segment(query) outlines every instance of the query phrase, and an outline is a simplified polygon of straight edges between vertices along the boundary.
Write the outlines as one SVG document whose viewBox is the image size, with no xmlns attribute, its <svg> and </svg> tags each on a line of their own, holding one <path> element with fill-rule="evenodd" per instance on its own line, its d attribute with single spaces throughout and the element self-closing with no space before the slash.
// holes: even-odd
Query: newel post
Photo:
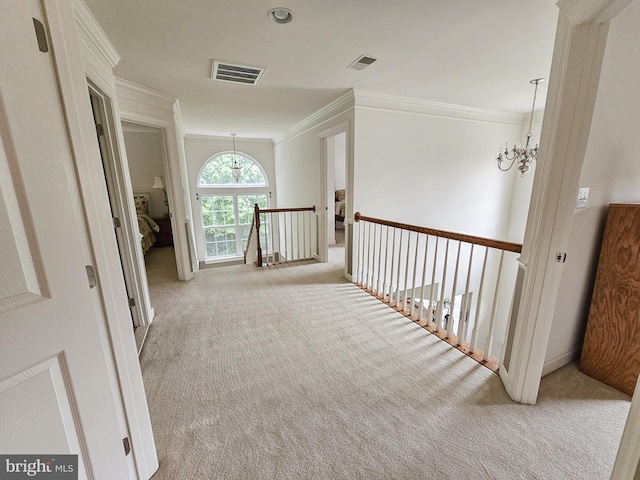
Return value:
<svg viewBox="0 0 640 480">
<path fill-rule="evenodd" d="M 259 233 L 260 225 L 260 209 L 257 203 L 254 206 L 254 213 L 256 233 L 257 239 L 256 237 L 257 247 L 257 266 L 262 267 L 263 260 L 262 259 L 262 253 L 260 241 L 260 231 Z"/>
</svg>

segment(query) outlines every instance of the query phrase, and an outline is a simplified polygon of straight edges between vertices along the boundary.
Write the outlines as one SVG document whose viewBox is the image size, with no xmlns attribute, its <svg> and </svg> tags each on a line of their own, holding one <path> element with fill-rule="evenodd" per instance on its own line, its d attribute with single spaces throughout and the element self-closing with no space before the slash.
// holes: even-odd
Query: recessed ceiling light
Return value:
<svg viewBox="0 0 640 480">
<path fill-rule="evenodd" d="M 279 24 L 285 24 L 289 23 L 293 21 L 293 12 L 286 8 L 282 7 L 278 7 L 272 9 L 267 12 L 267 17 L 273 22 Z"/>
</svg>

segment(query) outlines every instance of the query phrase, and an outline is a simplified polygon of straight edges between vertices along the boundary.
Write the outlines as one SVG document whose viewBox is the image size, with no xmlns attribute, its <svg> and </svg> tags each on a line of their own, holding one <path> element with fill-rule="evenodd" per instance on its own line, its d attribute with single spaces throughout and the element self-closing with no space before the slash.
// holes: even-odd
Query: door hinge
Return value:
<svg viewBox="0 0 640 480">
<path fill-rule="evenodd" d="M 113 217 L 113 220 L 114 228 L 120 228 L 121 226 L 121 222 L 119 218 L 117 217 Z"/>
<path fill-rule="evenodd" d="M 104 136 L 104 129 L 102 125 L 100 124 L 96 124 L 96 129 L 98 137 L 99 136 Z"/>
<path fill-rule="evenodd" d="M 128 301 L 129 307 L 132 308 L 136 306 L 136 303 L 134 298 L 129 298 Z"/>
<path fill-rule="evenodd" d="M 94 268 L 91 265 L 87 265 L 85 266 L 88 279 L 88 282 L 91 289 L 95 287 L 97 285 L 97 281 Z"/>
<path fill-rule="evenodd" d="M 128 437 L 124 437 L 123 440 L 123 444 L 125 455 L 126 456 L 128 456 L 131 450 L 130 443 Z"/>
<path fill-rule="evenodd" d="M 43 24 L 38 19 L 33 18 L 33 20 L 36 35 L 39 51 L 45 53 L 49 51 L 46 35 L 46 31 Z"/>
</svg>

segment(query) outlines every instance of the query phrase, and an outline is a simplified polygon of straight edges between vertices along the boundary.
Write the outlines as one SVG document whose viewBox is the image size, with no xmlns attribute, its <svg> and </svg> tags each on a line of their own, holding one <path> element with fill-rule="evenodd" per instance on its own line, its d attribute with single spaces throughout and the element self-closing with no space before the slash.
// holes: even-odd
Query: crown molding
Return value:
<svg viewBox="0 0 640 480">
<path fill-rule="evenodd" d="M 345 112 L 354 107 L 354 91 L 351 89 L 327 105 L 288 129 L 281 135 L 274 137 L 273 144 L 279 144 L 323 123 L 340 114 Z"/>
<path fill-rule="evenodd" d="M 120 62 L 121 58 L 112 44 L 93 15 L 86 5 L 82 0 L 74 0 L 73 5 L 73 10 L 76 24 L 86 36 L 86 37 L 96 49 L 101 56 L 110 64 L 112 69 Z"/>
<path fill-rule="evenodd" d="M 565 14 L 570 24 L 574 25 L 587 24 L 587 23 L 594 24 L 604 23 L 609 21 L 620 13 L 632 0 L 559 0 L 558 5 L 561 12 Z"/>
<path fill-rule="evenodd" d="M 507 124 L 520 125 L 529 118 L 529 114 L 515 113 L 493 110 L 483 109 L 443 103 L 407 97 L 378 93 L 360 90 L 354 90 L 355 106 L 410 113 L 475 121 Z"/>
<path fill-rule="evenodd" d="M 117 77 L 115 80 L 119 101 L 121 97 L 145 105 L 157 107 L 164 107 L 164 109 L 174 113 L 174 106 L 177 100 L 176 98 L 166 93 Z"/>
</svg>

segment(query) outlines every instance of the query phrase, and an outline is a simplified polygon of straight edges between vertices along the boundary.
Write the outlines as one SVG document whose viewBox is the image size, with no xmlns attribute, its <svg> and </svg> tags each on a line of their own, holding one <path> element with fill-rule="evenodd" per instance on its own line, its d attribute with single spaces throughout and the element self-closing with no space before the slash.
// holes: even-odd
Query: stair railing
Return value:
<svg viewBox="0 0 640 480">
<path fill-rule="evenodd" d="M 354 283 L 425 328 L 494 371 L 498 369 L 498 359 L 491 356 L 495 340 L 504 340 L 517 269 L 517 256 L 523 248 L 520 244 L 455 233 L 364 216 L 357 212 L 354 217 L 355 222 L 359 222 L 354 255 Z"/>
<path fill-rule="evenodd" d="M 253 260 L 253 253 L 255 250 L 255 262 L 258 267 L 310 260 L 317 254 L 317 219 L 315 213 L 315 206 L 309 207 L 270 209 L 261 209 L 255 203 L 253 223 L 245 251 L 245 264 Z"/>
</svg>

